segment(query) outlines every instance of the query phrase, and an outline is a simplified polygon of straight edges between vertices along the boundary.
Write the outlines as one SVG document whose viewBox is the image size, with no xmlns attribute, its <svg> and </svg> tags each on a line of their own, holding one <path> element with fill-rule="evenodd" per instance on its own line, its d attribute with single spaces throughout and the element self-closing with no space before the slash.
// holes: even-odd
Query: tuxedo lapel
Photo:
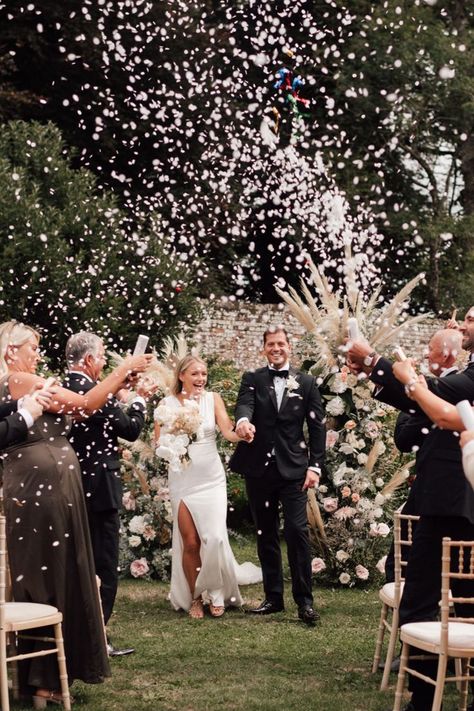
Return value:
<svg viewBox="0 0 474 711">
<path fill-rule="evenodd" d="M 270 375 L 267 367 L 263 373 L 265 385 L 267 387 L 271 401 L 276 410 L 278 410 L 278 407 L 274 385 L 273 379 Z"/>
</svg>

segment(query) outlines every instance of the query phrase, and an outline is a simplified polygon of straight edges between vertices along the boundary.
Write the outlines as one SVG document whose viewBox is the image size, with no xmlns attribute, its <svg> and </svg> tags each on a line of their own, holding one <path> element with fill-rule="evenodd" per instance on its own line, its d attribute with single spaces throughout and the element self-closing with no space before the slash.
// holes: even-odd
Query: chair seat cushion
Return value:
<svg viewBox="0 0 474 711">
<path fill-rule="evenodd" d="M 6 622 L 12 624 L 31 620 L 35 620 L 49 617 L 58 614 L 57 608 L 46 604 L 14 602 L 5 603 L 5 616 Z"/>
<path fill-rule="evenodd" d="M 401 634 L 407 634 L 411 637 L 415 637 L 421 641 L 433 644 L 440 644 L 441 626 L 440 622 L 433 621 L 431 622 L 424 622 L 408 623 L 401 626 Z M 467 648 L 472 647 L 474 651 L 474 625 L 462 622 L 450 621 L 448 629 L 448 644 L 450 648 Z"/>
<path fill-rule="evenodd" d="M 380 589 L 379 594 L 380 599 L 385 603 L 393 606 L 395 602 L 395 582 L 390 582 L 392 583 L 387 583 Z M 401 581 L 400 595 L 403 593 L 404 581 Z"/>
</svg>

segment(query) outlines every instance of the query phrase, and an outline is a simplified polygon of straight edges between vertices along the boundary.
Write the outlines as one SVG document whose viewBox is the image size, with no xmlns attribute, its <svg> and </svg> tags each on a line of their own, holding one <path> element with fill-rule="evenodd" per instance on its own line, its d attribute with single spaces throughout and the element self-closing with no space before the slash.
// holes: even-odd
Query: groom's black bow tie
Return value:
<svg viewBox="0 0 474 711">
<path fill-rule="evenodd" d="M 287 378 L 288 378 L 289 374 L 289 370 L 285 370 L 269 369 L 269 373 L 272 378 L 278 377 Z"/>
</svg>

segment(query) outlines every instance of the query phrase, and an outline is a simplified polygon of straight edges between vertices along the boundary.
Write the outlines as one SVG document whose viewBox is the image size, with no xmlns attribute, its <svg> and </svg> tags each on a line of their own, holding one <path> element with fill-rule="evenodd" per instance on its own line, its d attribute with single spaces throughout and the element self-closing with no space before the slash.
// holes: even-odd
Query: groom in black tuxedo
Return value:
<svg viewBox="0 0 474 711">
<path fill-rule="evenodd" d="M 282 563 L 279 536 L 279 504 L 283 509 L 284 529 L 292 580 L 292 591 L 300 619 L 313 625 L 319 616 L 313 608 L 311 561 L 306 508 L 307 502 L 306 490 L 318 485 L 325 451 L 325 427 L 323 423 L 324 413 L 315 378 L 291 367 L 289 361 L 291 350 L 286 330 L 281 326 L 266 330 L 263 337 L 263 351 L 268 361 L 268 366 L 243 374 L 235 413 L 237 434 L 247 441 L 239 443 L 230 462 L 231 469 L 245 476 L 249 503 L 258 534 L 257 542 L 258 554 L 262 568 L 265 599 L 252 613 L 262 615 L 278 612 L 284 609 Z M 308 436 L 306 443 L 304 432 L 306 423 Z"/>
</svg>

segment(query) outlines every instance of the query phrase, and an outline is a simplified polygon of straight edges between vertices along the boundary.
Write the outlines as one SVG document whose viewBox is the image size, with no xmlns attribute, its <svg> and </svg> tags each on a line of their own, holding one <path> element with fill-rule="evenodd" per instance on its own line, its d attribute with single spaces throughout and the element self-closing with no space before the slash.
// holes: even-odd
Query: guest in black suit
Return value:
<svg viewBox="0 0 474 711">
<path fill-rule="evenodd" d="M 118 437 L 132 442 L 138 438 L 145 422 L 146 404 L 144 397 L 148 396 L 149 391 L 140 390 L 126 411 L 116 397 L 110 398 L 105 406 L 86 419 L 74 422 L 69 438 L 80 463 L 96 572 L 101 581 L 100 592 L 105 626 L 111 616 L 117 591 L 118 580 L 119 532 L 120 527 L 119 512 L 122 505 L 122 488 Z M 100 378 L 105 364 L 105 351 L 103 341 L 93 333 L 81 332 L 70 337 L 66 346 L 66 355 L 69 371 L 63 386 L 82 395 L 92 389 Z M 132 648 L 119 650 L 114 648 L 109 641 L 108 648 L 109 656 L 117 656 L 134 652 Z"/>
<path fill-rule="evenodd" d="M 434 334 L 428 343 L 427 364 L 432 376 L 447 377 L 458 372 L 455 364 L 461 350 L 462 336 L 458 330 L 450 329 L 441 329 Z M 424 412 L 416 412 L 409 414 L 400 411 L 397 419 L 394 432 L 394 440 L 397 447 L 401 452 L 416 452 L 416 460 L 429 432 L 434 424 Z M 422 477 L 418 475 L 417 467 L 415 463 L 416 477 L 410 489 L 409 495 L 403 507 L 403 515 L 419 515 L 421 508 L 420 492 L 423 485 Z M 392 543 L 385 565 L 386 582 L 394 582 L 394 548 Z M 402 557 L 405 561 L 409 550 L 405 546 L 402 551 Z M 402 521 L 402 538 L 405 527 L 406 522 Z"/>
<path fill-rule="evenodd" d="M 431 428 L 417 458 L 417 472 L 422 479 L 420 521 L 417 526 L 406 572 L 405 584 L 400 607 L 400 624 L 432 619 L 440 597 L 442 537 L 447 536 L 455 540 L 474 540 L 474 491 L 464 476 L 458 437 L 444 427 L 460 425 L 454 414 L 455 408 L 448 406 L 465 399 L 474 401 L 474 308 L 471 308 L 459 329 L 462 334 L 462 347 L 469 351 L 471 360 L 466 370 L 450 377 L 425 381 L 415 375 L 410 361 L 395 364 L 377 355 L 366 342 L 358 341 L 353 343 L 348 352 L 348 364 L 354 372 L 365 371 L 379 387 L 376 398 L 411 414 L 425 413 L 436 426 Z M 411 703 L 406 707 L 411 711 L 431 711 L 434 687 L 410 675 Z M 474 597 L 474 584 L 470 581 L 453 581 L 453 596 Z M 431 662 L 418 662 L 420 670 L 429 675 L 434 674 Z M 456 605 L 457 613 L 473 616 L 471 606 Z"/>
<path fill-rule="evenodd" d="M 318 484 L 324 457 L 325 439 L 324 413 L 319 392 L 314 377 L 290 367 L 289 361 L 291 349 L 285 328 L 279 326 L 267 330 L 263 337 L 263 350 L 269 366 L 245 373 L 242 379 L 235 412 L 236 434 L 247 441 L 238 444 L 230 463 L 232 470 L 245 476 L 248 499 L 258 534 L 257 540 L 258 554 L 262 568 L 265 599 L 263 603 L 251 612 L 262 615 L 284 610 L 282 564 L 279 537 L 279 503 L 283 509 L 284 529 L 292 580 L 292 590 L 300 619 L 309 624 L 314 624 L 319 615 L 314 611 L 311 578 L 311 561 L 306 512 L 307 497 L 306 490 Z M 304 428 L 307 424 L 308 442 L 305 443 Z"/>
</svg>

